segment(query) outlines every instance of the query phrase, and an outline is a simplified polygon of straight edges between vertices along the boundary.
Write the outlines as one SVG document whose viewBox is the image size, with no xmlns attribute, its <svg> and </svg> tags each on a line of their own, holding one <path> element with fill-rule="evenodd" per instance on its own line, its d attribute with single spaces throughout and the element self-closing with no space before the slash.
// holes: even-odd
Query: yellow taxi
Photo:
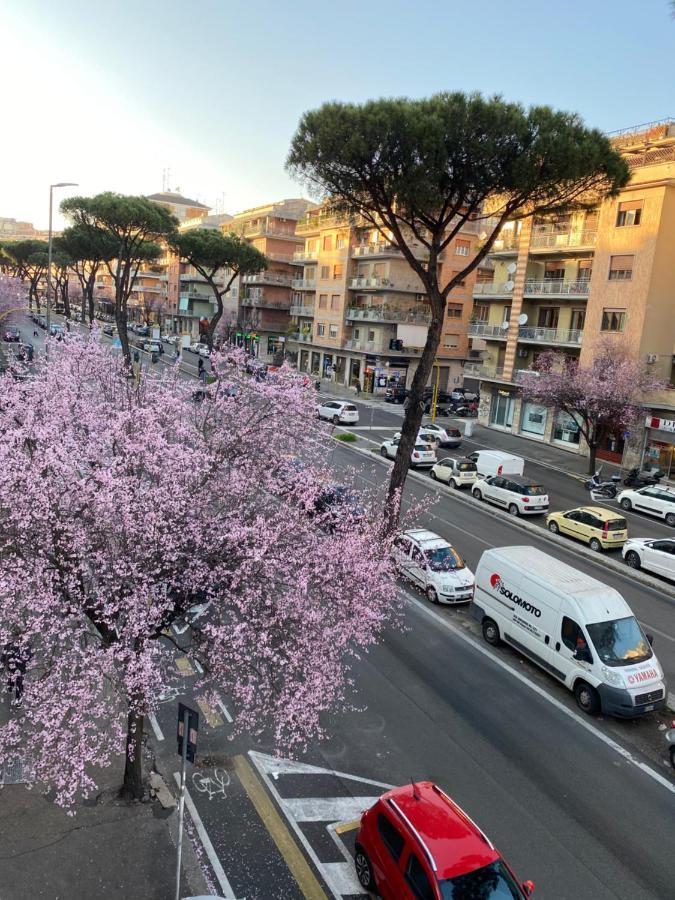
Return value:
<svg viewBox="0 0 675 900">
<path fill-rule="evenodd" d="M 626 541 L 628 536 L 626 519 L 620 514 L 601 507 L 588 506 L 549 514 L 546 519 L 547 528 L 553 533 L 559 533 L 576 539 L 588 544 L 590 548 L 596 551 L 613 548 L 621 548 Z"/>
</svg>

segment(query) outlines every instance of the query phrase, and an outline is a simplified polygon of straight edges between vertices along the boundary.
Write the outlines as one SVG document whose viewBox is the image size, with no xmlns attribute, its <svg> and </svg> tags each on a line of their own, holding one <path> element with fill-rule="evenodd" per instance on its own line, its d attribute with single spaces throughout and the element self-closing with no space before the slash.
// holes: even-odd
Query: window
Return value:
<svg viewBox="0 0 675 900">
<path fill-rule="evenodd" d="M 337 280 L 342 278 L 343 274 L 343 266 L 342 263 L 333 265 L 333 280 Z"/>
<path fill-rule="evenodd" d="M 462 318 L 462 306 L 455 304 L 448 304 L 446 310 L 448 318 Z"/>
<path fill-rule="evenodd" d="M 340 302 L 340 295 L 338 294 L 331 295 L 330 309 L 334 311 L 335 310 L 339 310 Z"/>
<path fill-rule="evenodd" d="M 580 431 L 578 423 L 574 417 L 563 411 L 559 411 L 556 416 L 554 423 L 554 431 L 553 436 L 555 441 L 560 441 L 565 443 L 579 445 L 580 441 Z"/>
<path fill-rule="evenodd" d="M 623 309 L 603 309 L 601 327 L 601 331 L 606 332 L 623 332 L 625 323 L 626 311 Z"/>
<path fill-rule="evenodd" d="M 622 280 L 630 280 L 632 276 L 634 257 L 633 255 L 616 255 L 610 257 L 609 280 L 617 281 Z"/>
<path fill-rule="evenodd" d="M 617 218 L 616 223 L 616 227 L 633 226 L 638 226 L 641 221 L 641 214 L 643 206 L 643 200 L 634 201 L 620 202 L 618 206 Z"/>
<path fill-rule="evenodd" d="M 539 312 L 537 325 L 541 328 L 549 328 L 554 329 L 558 327 L 559 307 L 543 307 Z"/>
<path fill-rule="evenodd" d="M 489 304 L 483 304 L 475 303 L 473 309 L 473 316 L 477 322 L 483 323 L 487 323 L 489 319 Z"/>
<path fill-rule="evenodd" d="M 370 343 L 375 341 L 375 331 L 373 330 L 368 330 L 368 335 L 367 339 Z"/>
<path fill-rule="evenodd" d="M 318 242 L 316 239 L 306 240 L 306 252 L 310 253 L 315 252 L 318 248 Z"/>
<path fill-rule="evenodd" d="M 346 234 L 341 233 L 336 236 L 336 249 L 343 249 L 347 246 L 347 241 Z"/>
<path fill-rule="evenodd" d="M 456 239 L 454 251 L 455 255 L 464 256 L 469 256 L 470 248 L 470 241 L 466 240 Z"/>
<path fill-rule="evenodd" d="M 309 282 L 312 282 L 316 280 L 317 270 L 317 266 L 312 266 L 310 267 L 305 267 L 304 272 L 304 279 Z"/>
<path fill-rule="evenodd" d="M 317 324 L 316 329 L 317 336 L 324 336 L 325 334 L 325 324 L 321 323 Z"/>
<path fill-rule="evenodd" d="M 320 276 L 322 280 L 328 280 L 330 277 L 330 267 L 328 266 L 321 266 L 321 274 Z"/>
<path fill-rule="evenodd" d="M 337 338 L 338 334 L 338 330 L 336 325 L 330 325 L 329 328 L 329 336 L 332 338 Z"/>
<path fill-rule="evenodd" d="M 405 841 L 403 837 L 396 828 L 384 815 L 380 814 L 378 817 L 377 827 L 382 841 L 392 857 L 397 863 L 400 858 L 402 852 L 405 845 Z M 399 549 L 406 553 L 409 549 L 409 543 L 408 547 L 400 546 Z"/>
<path fill-rule="evenodd" d="M 561 630 L 561 639 L 567 648 L 574 652 L 580 644 L 586 645 L 586 642 L 583 633 L 579 625 L 573 620 L 563 615 Z"/>
<path fill-rule="evenodd" d="M 357 340 L 360 338 L 360 329 L 356 328 L 355 330 L 354 328 L 353 335 L 354 339 Z"/>
<path fill-rule="evenodd" d="M 415 854 L 411 852 L 406 867 L 405 878 L 415 897 L 419 900 L 434 900 L 434 893 L 424 868 Z"/>
<path fill-rule="evenodd" d="M 323 240 L 322 247 L 324 251 L 329 251 L 333 249 L 333 235 L 324 235 Z"/>
<path fill-rule="evenodd" d="M 372 269 L 372 275 L 375 277 L 384 277 L 386 273 L 386 264 L 381 262 L 373 264 Z"/>
<path fill-rule="evenodd" d="M 550 263 L 548 261 L 545 265 L 544 280 L 549 281 L 549 280 L 560 281 L 564 280 L 565 274 L 565 268 L 559 266 L 559 263 L 555 262 Z"/>
<path fill-rule="evenodd" d="M 447 334 L 445 336 L 443 345 L 444 349 L 456 349 L 459 345 L 459 334 Z"/>
<path fill-rule="evenodd" d="M 319 309 L 327 309 L 328 301 L 328 295 L 326 294 L 320 294 L 319 297 Z"/>
</svg>

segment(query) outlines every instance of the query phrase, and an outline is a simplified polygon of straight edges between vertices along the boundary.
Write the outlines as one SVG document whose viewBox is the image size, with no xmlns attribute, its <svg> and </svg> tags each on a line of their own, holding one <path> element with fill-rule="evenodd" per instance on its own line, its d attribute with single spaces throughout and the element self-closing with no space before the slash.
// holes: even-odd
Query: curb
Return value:
<svg viewBox="0 0 675 900">
<path fill-rule="evenodd" d="M 408 476 L 430 488 L 432 483 L 438 491 L 466 505 L 472 506 L 495 519 L 508 523 L 527 533 L 547 541 L 555 546 L 570 549 L 570 542 L 561 536 L 552 534 L 548 529 L 539 527 L 477 500 L 472 495 L 465 495 L 458 490 L 454 490 L 438 482 L 433 482 L 414 471 L 409 471 Z M 660 592 L 665 598 L 675 604 L 675 586 L 663 582 L 640 570 L 633 569 L 602 554 L 593 551 L 577 542 L 572 543 L 574 551 L 589 560 L 626 577 L 629 570 L 634 580 Z M 345 448 L 358 453 L 387 466 L 392 465 L 391 461 L 387 461 L 367 450 L 342 442 L 338 442 Z"/>
</svg>

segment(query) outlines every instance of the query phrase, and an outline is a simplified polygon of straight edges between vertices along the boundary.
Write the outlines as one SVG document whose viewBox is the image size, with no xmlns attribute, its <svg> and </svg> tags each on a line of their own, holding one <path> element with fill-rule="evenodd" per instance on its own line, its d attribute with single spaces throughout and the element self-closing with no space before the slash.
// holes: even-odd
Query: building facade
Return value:
<svg viewBox="0 0 675 900">
<path fill-rule="evenodd" d="M 312 210 L 300 222 L 296 233 L 304 239 L 304 246 L 297 250 L 295 257 L 303 272 L 294 280 L 291 311 L 294 328 L 287 341 L 287 349 L 295 357 L 299 369 L 316 377 L 329 377 L 340 384 L 351 386 L 358 382 L 365 392 L 383 392 L 386 385 L 395 382 L 404 386 L 410 384 L 421 355 L 430 322 L 430 306 L 422 284 L 399 250 L 373 226 L 333 217 L 325 210 Z M 467 327 L 470 315 L 470 301 L 475 273 L 451 292 L 448 300 L 435 373 L 432 377 L 443 390 L 462 383 L 462 366 L 468 355 Z M 471 222 L 451 243 L 441 256 L 439 277 L 441 286 L 465 267 L 475 252 L 477 230 Z M 422 245 L 411 243 L 414 251 L 422 260 L 426 252 Z"/>
<path fill-rule="evenodd" d="M 575 421 L 564 413 L 522 401 L 518 392 L 519 373 L 534 364 L 538 353 L 546 349 L 559 350 L 589 366 L 598 339 L 617 339 L 661 381 L 672 386 L 675 334 L 675 122 L 667 121 L 612 137 L 632 171 L 630 181 L 617 197 L 605 199 L 594 208 L 572 211 L 566 215 L 506 223 L 488 259 L 491 269 L 481 269 L 473 289 L 474 306 L 469 329 L 474 359 L 464 367 L 468 385 L 480 384 L 481 400 L 479 422 L 536 440 L 550 442 L 577 453 L 589 453 Z M 674 475 L 675 390 L 665 389 L 646 398 L 645 421 L 637 433 L 610 435 L 598 456 L 631 466 L 649 458 Z"/>
</svg>

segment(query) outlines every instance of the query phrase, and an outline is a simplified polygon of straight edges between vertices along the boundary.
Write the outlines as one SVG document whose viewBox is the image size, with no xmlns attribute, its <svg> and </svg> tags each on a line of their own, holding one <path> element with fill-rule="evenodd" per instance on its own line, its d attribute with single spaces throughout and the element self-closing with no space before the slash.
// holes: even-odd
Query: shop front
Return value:
<svg viewBox="0 0 675 900">
<path fill-rule="evenodd" d="M 648 416 L 645 423 L 646 428 L 645 445 L 642 463 L 643 467 L 657 467 L 661 469 L 667 479 L 675 479 L 675 419 L 670 419 Z"/>
<path fill-rule="evenodd" d="M 520 432 L 528 436 L 543 439 L 545 434 L 548 421 L 549 410 L 546 407 L 536 403 L 525 400 L 522 404 Z"/>
<path fill-rule="evenodd" d="M 516 395 L 510 391 L 500 388 L 494 390 L 490 407 L 490 425 L 495 428 L 508 429 L 512 429 L 516 399 Z"/>
</svg>

